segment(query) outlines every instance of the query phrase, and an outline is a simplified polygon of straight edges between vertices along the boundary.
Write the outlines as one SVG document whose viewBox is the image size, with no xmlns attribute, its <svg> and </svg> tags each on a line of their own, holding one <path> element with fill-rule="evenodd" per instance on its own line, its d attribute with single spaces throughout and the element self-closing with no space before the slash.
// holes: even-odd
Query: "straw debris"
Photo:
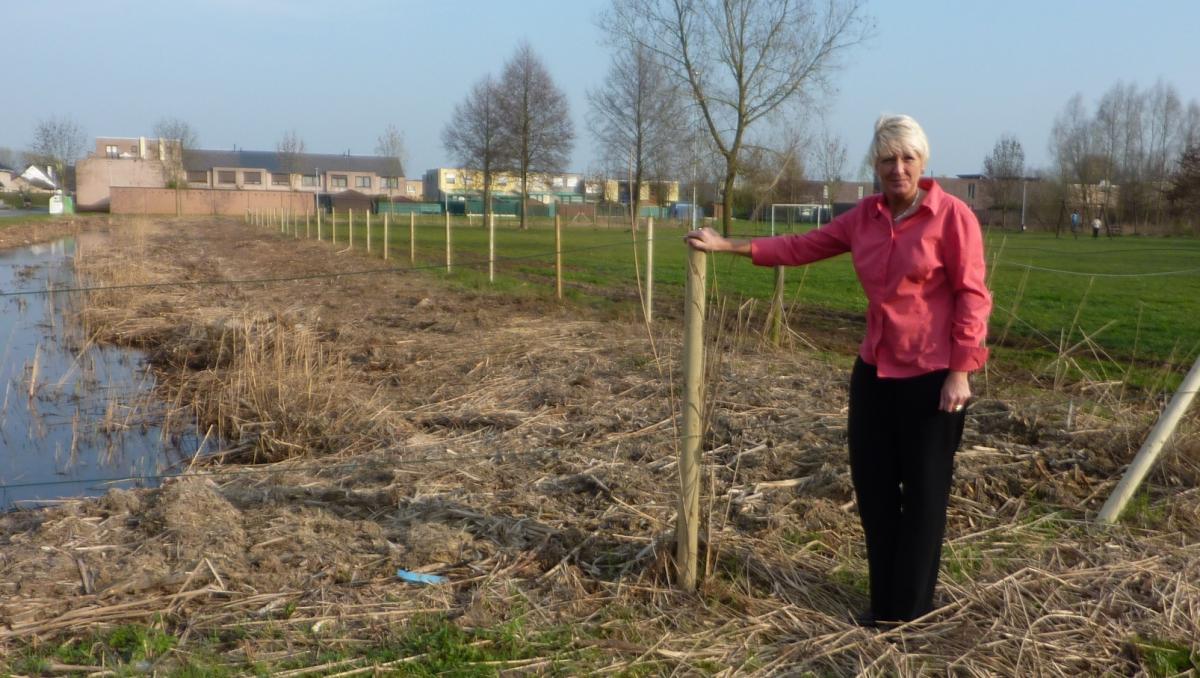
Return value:
<svg viewBox="0 0 1200 678">
<path fill-rule="evenodd" d="M 654 349 L 640 324 L 595 320 L 547 302 L 452 290 L 431 277 L 387 273 L 248 285 L 171 286 L 92 293 L 81 318 L 97 341 L 142 347 L 154 367 L 169 427 L 211 429 L 222 448 L 158 489 L 123 491 L 0 516 L 0 652 L 9 654 L 129 624 L 155 625 L 177 638 L 177 654 L 202 646 L 232 665 L 298 666 L 347 676 L 386 671 L 423 655 L 374 665 L 358 651 L 436 614 L 465 631 L 519 622 L 525 638 L 566 629 L 539 657 L 489 665 L 488 671 L 754 675 L 1135 675 L 1151 673 L 1167 648 L 1200 648 L 1200 444 L 1190 420 L 1126 523 L 1103 529 L 1090 522 L 1153 418 L 1153 406 L 1122 390 L 1061 382 L 1054 391 L 1006 374 L 973 409 L 956 469 L 937 610 L 921 620 L 879 633 L 855 627 L 851 616 L 866 605 L 866 566 L 845 456 L 845 372 L 802 349 L 779 351 L 717 312 L 722 353 L 714 362 L 703 467 L 702 589 L 690 596 L 671 587 L 677 480 L 672 382 L 680 343 L 668 310 L 654 328 Z M 226 220 L 172 219 L 169 224 L 87 225 L 106 239 L 76 262 L 92 285 L 351 273 L 379 262 Z M 396 570 L 444 575 L 450 583 L 423 587 L 400 582 Z M 816 345 L 853 345 L 852 337 L 805 332 Z M 8 230 L 0 244 L 48 235 Z M 350 658 L 330 662 L 329 649 L 344 649 Z"/>
</svg>

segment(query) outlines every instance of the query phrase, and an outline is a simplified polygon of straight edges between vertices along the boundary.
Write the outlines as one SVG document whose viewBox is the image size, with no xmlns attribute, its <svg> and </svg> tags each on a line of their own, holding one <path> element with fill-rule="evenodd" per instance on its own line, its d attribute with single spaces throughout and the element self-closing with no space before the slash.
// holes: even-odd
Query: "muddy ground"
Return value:
<svg viewBox="0 0 1200 678">
<path fill-rule="evenodd" d="M 792 322 L 821 353 L 798 341 L 775 350 L 730 309 L 708 341 L 711 379 L 703 475 L 702 579 L 698 593 L 679 592 L 673 584 L 679 325 L 668 298 L 651 332 L 621 311 L 599 318 L 546 296 L 509 297 L 451 287 L 437 273 L 356 273 L 381 266 L 379 259 L 228 220 L 90 218 L 0 229 L 0 248 L 82 231 L 92 234 L 76 265 L 91 285 L 123 287 L 91 292 L 83 321 L 97 340 L 138 347 L 151 356 L 169 426 L 197 426 L 220 443 L 218 452 L 159 487 L 0 515 L 0 648 L 10 660 L 127 624 L 154 626 L 176 642 L 141 669 L 170 675 L 198 652 L 239 671 L 327 665 L 331 650 L 345 658 L 313 673 L 399 670 L 374 667 L 364 648 L 380 646 L 431 615 L 468 632 L 516 626 L 536 656 L 473 668 L 486 672 L 816 675 L 883 674 L 1041 675 L 1156 674 L 1164 648 L 1200 659 L 1200 464 L 1193 420 L 1155 473 L 1136 515 L 1115 529 L 1090 522 L 1153 421 L 1154 411 L 1110 384 L 1080 384 L 1050 393 L 1035 374 L 991 372 L 971 413 L 956 472 L 937 611 L 919 622 L 883 632 L 857 628 L 850 618 L 866 605 L 864 555 L 845 458 L 845 366 L 860 327 L 853 322 Z M 411 584 L 396 578 L 397 569 L 446 577 L 444 585 Z"/>
</svg>

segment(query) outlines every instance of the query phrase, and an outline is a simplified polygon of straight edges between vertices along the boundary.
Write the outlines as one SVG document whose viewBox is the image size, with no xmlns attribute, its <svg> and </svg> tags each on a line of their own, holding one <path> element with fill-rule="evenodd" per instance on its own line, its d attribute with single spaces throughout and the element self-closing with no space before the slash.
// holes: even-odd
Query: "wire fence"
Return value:
<svg viewBox="0 0 1200 678">
<path fill-rule="evenodd" d="M 111 485 L 117 483 L 156 483 L 188 476 L 198 476 L 220 479 L 304 472 L 333 472 L 339 470 L 360 470 L 370 465 L 357 462 L 300 464 L 285 462 L 278 465 L 244 465 L 234 469 L 189 470 L 177 473 L 139 474 L 12 483 L 0 483 L 0 498 L 6 498 L 9 491 L 38 488 Z M 345 277 L 428 272 L 445 270 L 445 263 L 417 265 L 373 267 L 323 273 L 231 279 L 180 280 L 163 282 L 63 287 L 49 286 L 45 289 L 1 291 L 0 298 L 44 294 L 82 293 L 178 287 L 211 287 L 284 283 L 324 279 L 333 280 Z M 464 268 L 484 268 L 495 262 L 511 263 L 552 259 L 567 254 L 583 254 L 606 250 L 644 247 L 649 240 L 644 233 L 635 232 L 623 241 L 596 245 L 549 250 L 522 255 L 497 256 L 493 258 L 473 257 L 454 263 Z M 533 457 L 556 453 L 552 450 L 515 451 L 495 448 L 485 452 L 462 454 L 428 454 L 390 459 L 389 463 L 402 467 L 491 459 Z M 842 427 L 826 418 L 810 421 L 790 415 L 786 421 L 738 425 L 738 432 L 744 438 L 749 435 L 779 431 L 794 434 Z M 1043 267 L 1006 261 L 1002 264 L 1043 272 L 1088 277 L 1143 278 L 1200 274 L 1200 268 L 1126 274 L 1108 274 Z M 1068 416 L 1075 406 L 1074 397 L 1060 393 L 1056 402 L 1022 405 L 1021 416 L 1027 418 Z M 1140 395 L 1128 393 L 1121 396 L 1121 402 L 1161 405 L 1177 393 L 1164 391 Z M 436 441 L 427 444 L 398 448 L 406 455 L 445 448 L 451 441 Z M 984 421 L 991 417 L 1013 416 L 1005 411 L 975 412 L 968 409 L 968 421 Z M 1139 253 L 1151 251 L 1176 252 L 1175 247 L 1132 250 Z M 597 453 L 591 458 L 607 461 L 612 455 Z M 584 450 L 573 448 L 571 454 L 588 456 Z M 717 289 L 719 282 L 714 274 L 712 289 Z M 729 411 L 725 415 L 736 418 L 737 412 Z"/>
</svg>

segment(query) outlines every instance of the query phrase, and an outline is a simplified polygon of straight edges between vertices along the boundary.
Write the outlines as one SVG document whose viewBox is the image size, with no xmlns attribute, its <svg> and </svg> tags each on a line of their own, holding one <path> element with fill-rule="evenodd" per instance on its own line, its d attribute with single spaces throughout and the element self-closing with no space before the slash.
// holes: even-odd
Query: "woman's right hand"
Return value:
<svg viewBox="0 0 1200 678">
<path fill-rule="evenodd" d="M 694 249 L 705 252 L 729 252 L 748 256 L 750 252 L 750 242 L 745 240 L 732 240 L 724 237 L 715 230 L 709 227 L 705 227 L 685 234 L 685 242 Z"/>
</svg>

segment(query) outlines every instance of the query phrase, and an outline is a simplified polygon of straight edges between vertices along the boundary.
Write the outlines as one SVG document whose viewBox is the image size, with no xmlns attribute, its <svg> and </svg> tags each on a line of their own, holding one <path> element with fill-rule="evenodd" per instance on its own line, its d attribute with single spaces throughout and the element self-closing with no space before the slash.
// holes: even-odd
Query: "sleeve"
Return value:
<svg viewBox="0 0 1200 678">
<path fill-rule="evenodd" d="M 951 210 L 945 236 L 945 264 L 954 299 L 951 327 L 951 349 L 950 370 L 973 371 L 980 369 L 987 360 L 989 352 L 985 345 L 988 318 L 992 307 L 992 299 L 985 283 L 986 271 L 981 230 L 975 215 L 967 208 Z"/>
<path fill-rule="evenodd" d="M 751 256 L 753 263 L 760 266 L 803 265 L 848 252 L 851 248 L 850 227 L 862 206 L 841 215 L 825 226 L 800 234 L 790 234 L 754 239 L 751 243 Z"/>
</svg>

